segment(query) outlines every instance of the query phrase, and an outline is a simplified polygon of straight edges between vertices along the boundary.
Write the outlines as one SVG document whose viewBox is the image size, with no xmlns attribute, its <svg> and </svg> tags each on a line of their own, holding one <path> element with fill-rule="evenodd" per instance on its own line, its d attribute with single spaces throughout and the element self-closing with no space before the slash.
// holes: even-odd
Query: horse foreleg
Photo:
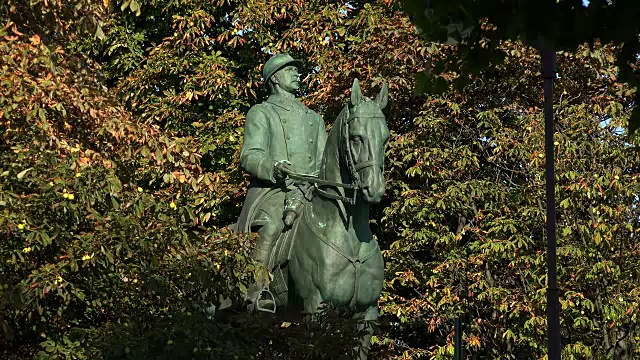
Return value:
<svg viewBox="0 0 640 360">
<path fill-rule="evenodd" d="M 319 289 L 315 289 L 309 293 L 303 300 L 303 315 L 311 315 L 317 313 L 320 308 L 322 304 L 322 297 Z"/>
<path fill-rule="evenodd" d="M 302 323 L 307 324 L 313 323 L 315 315 L 320 311 L 323 305 L 322 298 L 319 290 L 315 289 L 311 291 L 307 291 L 306 297 L 301 298 L 302 302 L 302 306 L 301 310 L 298 314 L 302 316 Z"/>
<path fill-rule="evenodd" d="M 379 315 L 379 311 L 378 307 L 377 302 L 372 305 L 364 312 L 356 315 L 357 318 L 361 318 L 364 322 L 359 325 L 359 330 L 365 330 L 366 333 L 363 338 L 360 345 L 359 352 L 359 359 L 366 360 L 368 355 L 371 343 L 371 339 L 373 334 L 373 328 L 371 325 L 372 322 L 377 322 Z"/>
</svg>

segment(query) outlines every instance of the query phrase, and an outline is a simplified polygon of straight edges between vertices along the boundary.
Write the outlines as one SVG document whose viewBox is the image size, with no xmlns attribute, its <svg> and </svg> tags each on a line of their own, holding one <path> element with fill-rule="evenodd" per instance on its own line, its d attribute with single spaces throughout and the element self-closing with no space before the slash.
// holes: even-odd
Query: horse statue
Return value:
<svg viewBox="0 0 640 360">
<path fill-rule="evenodd" d="M 385 82 L 375 101 L 362 95 L 357 78 L 352 84 L 350 102 L 345 105 L 334 123 L 327 140 L 318 177 L 289 173 L 290 178 L 312 184 L 313 195 L 292 227 L 278 242 L 274 249 L 271 262 L 278 274 L 284 274 L 287 291 L 285 300 L 275 295 L 277 305 L 306 314 L 312 314 L 318 311 L 324 303 L 338 307 L 348 307 L 356 317 L 365 321 L 376 321 L 379 315 L 378 300 L 383 286 L 384 266 L 382 254 L 369 226 L 369 209 L 371 204 L 380 203 L 385 191 L 384 164 L 385 149 L 389 132 L 383 112 L 388 100 L 388 90 Z M 366 357 L 371 336 L 370 331 L 362 342 L 360 351 L 362 359 Z"/>
</svg>

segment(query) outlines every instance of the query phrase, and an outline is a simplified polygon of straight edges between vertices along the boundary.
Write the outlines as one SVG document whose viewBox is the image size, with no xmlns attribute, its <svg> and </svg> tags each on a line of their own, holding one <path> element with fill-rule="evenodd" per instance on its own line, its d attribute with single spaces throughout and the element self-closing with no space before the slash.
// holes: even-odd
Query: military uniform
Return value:
<svg viewBox="0 0 640 360">
<path fill-rule="evenodd" d="M 291 194 L 289 202 L 299 199 L 300 192 L 289 182 L 277 182 L 274 176 L 274 166 L 277 161 L 289 161 L 297 173 L 318 174 L 323 151 L 327 137 L 324 122 L 320 115 L 309 109 L 294 97 L 274 94 L 269 97 L 266 101 L 251 108 L 246 117 L 244 140 L 240 161 L 242 168 L 252 176 L 245 202 L 236 229 L 240 231 L 251 231 L 257 228 L 259 235 L 258 244 L 254 257 L 265 265 L 272 266 L 269 262 L 270 251 L 284 228 L 283 215 L 287 193 Z"/>
</svg>

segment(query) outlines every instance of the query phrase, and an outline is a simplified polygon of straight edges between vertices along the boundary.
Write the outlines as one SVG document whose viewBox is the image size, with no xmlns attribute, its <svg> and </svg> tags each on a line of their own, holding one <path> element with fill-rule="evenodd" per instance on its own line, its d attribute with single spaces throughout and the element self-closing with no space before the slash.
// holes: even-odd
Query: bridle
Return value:
<svg viewBox="0 0 640 360">
<path fill-rule="evenodd" d="M 355 162 L 352 150 L 349 141 L 349 125 L 351 121 L 357 118 L 357 116 L 353 116 L 342 122 L 341 136 L 343 153 L 345 154 L 345 159 L 348 170 L 350 174 L 351 182 L 349 183 L 334 182 L 320 179 L 314 176 L 294 173 L 288 173 L 289 177 L 294 180 L 312 183 L 314 186 L 313 191 L 326 198 L 337 200 L 353 205 L 356 203 L 357 193 L 363 188 L 360 176 L 359 171 L 366 168 L 374 166 L 385 166 L 374 160 L 370 160 L 359 163 Z M 320 188 L 320 186 L 327 186 L 340 187 L 346 189 L 354 189 L 352 197 L 343 196 L 329 192 Z"/>
</svg>

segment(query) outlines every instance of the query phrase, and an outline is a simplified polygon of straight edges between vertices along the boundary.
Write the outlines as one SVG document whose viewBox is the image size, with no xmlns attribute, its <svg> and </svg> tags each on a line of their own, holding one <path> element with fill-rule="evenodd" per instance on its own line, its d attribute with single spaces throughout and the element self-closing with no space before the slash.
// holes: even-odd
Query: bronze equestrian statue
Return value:
<svg viewBox="0 0 640 360">
<path fill-rule="evenodd" d="M 257 307 L 274 311 L 276 307 L 309 314 L 317 312 L 324 303 L 350 308 L 357 318 L 374 322 L 378 317 L 378 302 L 384 279 L 384 265 L 380 249 L 369 228 L 369 206 L 381 201 L 385 191 L 384 164 L 385 149 L 389 133 L 383 111 L 387 103 L 388 91 L 385 83 L 375 101 L 363 96 L 357 78 L 353 83 L 350 102 L 342 108 L 327 138 L 322 118 L 295 99 L 299 62 L 286 55 L 276 55 L 265 64 L 263 75 L 271 95 L 268 100 L 251 108 L 247 115 L 241 165 L 252 177 L 247 197 L 235 230 L 245 232 L 258 231 L 259 237 L 254 257 L 273 274 L 273 281 L 250 294 Z M 365 359 L 371 333 L 362 341 L 361 356 Z M 266 299 L 261 296 L 266 292 L 270 295 Z"/>
</svg>

